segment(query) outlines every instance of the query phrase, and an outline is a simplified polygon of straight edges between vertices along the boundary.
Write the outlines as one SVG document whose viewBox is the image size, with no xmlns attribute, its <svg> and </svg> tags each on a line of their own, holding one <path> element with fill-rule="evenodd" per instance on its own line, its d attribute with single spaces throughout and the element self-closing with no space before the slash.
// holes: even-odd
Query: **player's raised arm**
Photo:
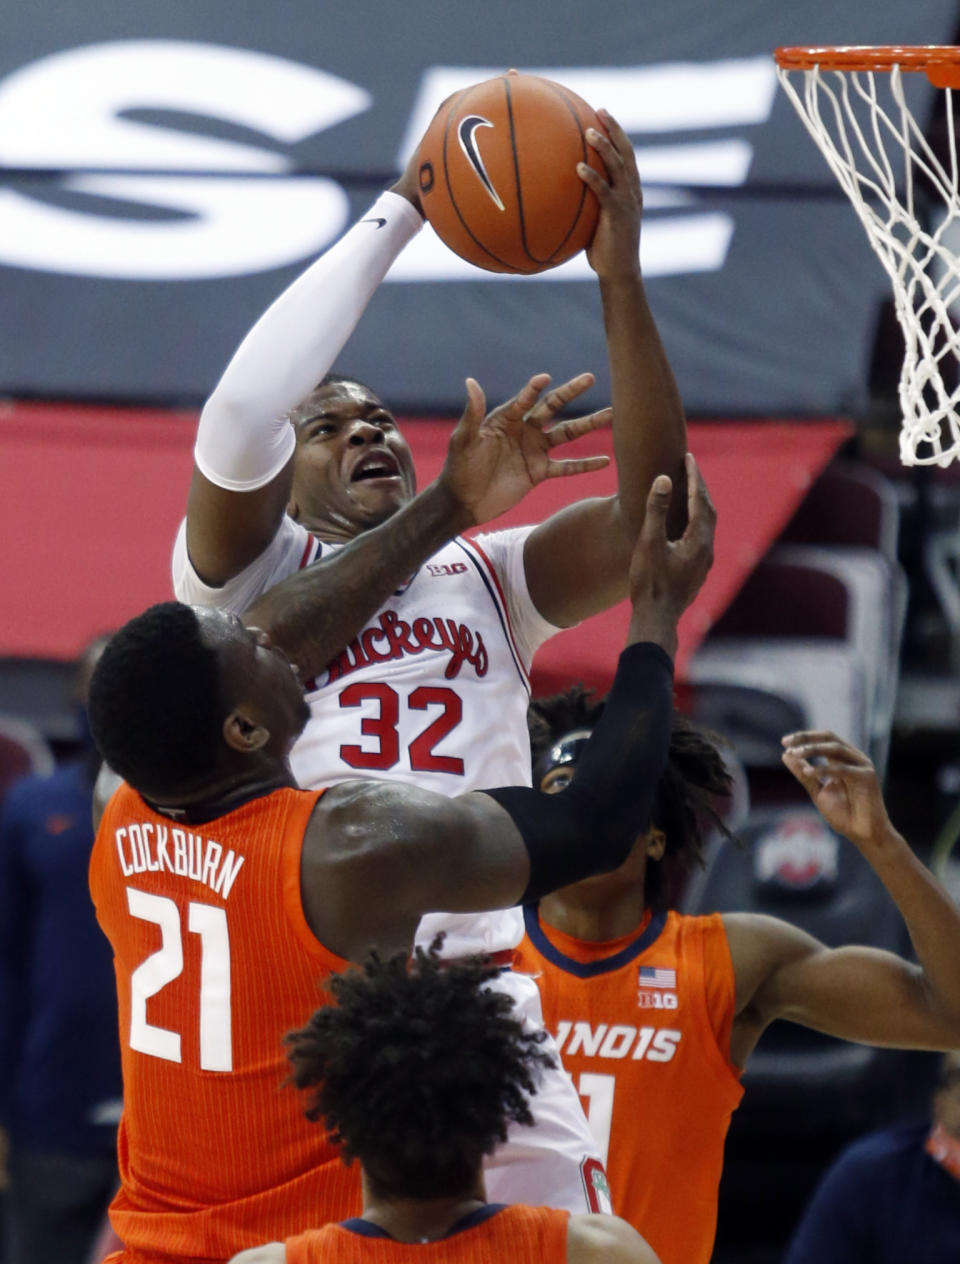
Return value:
<svg viewBox="0 0 960 1264">
<path fill-rule="evenodd" d="M 865 754 L 828 732 L 800 732 L 785 738 L 784 763 L 802 784 L 829 825 L 851 841 L 872 866 L 904 917 L 918 960 L 917 965 L 886 951 L 853 945 L 830 949 L 804 932 L 777 919 L 750 914 L 724 916 L 737 981 L 738 1024 L 744 1027 L 748 1044 L 775 1018 L 786 1018 L 834 1036 L 881 1046 L 946 1050 L 960 1048 L 960 911 L 890 822 L 873 765 Z"/>
<path fill-rule="evenodd" d="M 248 626 L 263 628 L 299 667 L 303 680 L 319 673 L 410 574 L 446 542 L 471 525 L 484 523 L 509 509 L 545 478 L 575 475 L 602 467 L 609 461 L 606 456 L 564 459 L 552 455 L 554 448 L 609 423 L 609 409 L 553 425 L 529 424 L 529 413 L 550 381 L 545 373 L 531 378 L 516 396 L 485 416 L 485 395 L 474 379 L 467 379 L 468 401 L 460 422 L 451 435 L 445 466 L 437 480 L 383 523 L 363 533 L 329 558 L 295 573 L 266 593 L 243 613 Z M 585 374 L 561 387 L 566 398 L 575 398 L 590 384 Z M 547 406 L 539 412 L 544 422 L 554 417 Z"/>
<path fill-rule="evenodd" d="M 308 920 L 319 940 L 344 957 L 361 960 L 372 947 L 392 952 L 410 944 L 418 919 L 427 911 L 465 912 L 511 906 L 620 865 L 645 825 L 666 758 L 672 719 L 672 656 L 676 647 L 676 621 L 702 585 L 712 559 L 714 513 L 692 460 L 688 457 L 688 479 L 693 503 L 688 529 L 677 543 L 667 541 L 666 521 L 670 503 L 670 479 L 658 477 L 651 491 L 646 519 L 631 565 L 633 612 L 625 650 L 603 714 L 581 758 L 575 780 L 560 797 L 521 787 L 475 793 L 451 800 L 412 787 L 372 782 L 350 782 L 328 791 L 317 805 L 305 839 L 302 869 L 302 897 Z"/>
<path fill-rule="evenodd" d="M 414 175 L 407 171 L 392 189 L 385 192 L 359 222 L 279 296 L 247 334 L 202 410 L 195 448 L 195 466 L 187 504 L 187 548 L 195 571 L 206 584 L 215 587 L 226 583 L 263 552 L 277 531 L 289 497 L 295 440 L 288 414 L 313 390 L 329 370 L 393 261 L 422 225 Z"/>
<path fill-rule="evenodd" d="M 529 592 L 540 613 L 550 622 L 566 627 L 619 601 L 627 595 L 627 569 L 643 517 L 647 492 L 655 475 L 667 472 L 681 491 L 686 440 L 685 416 L 677 387 L 646 298 L 639 261 L 642 194 L 632 145 L 620 126 L 606 111 L 599 111 L 607 136 L 592 130 L 586 135 L 608 168 L 608 181 L 584 163 L 579 174 L 600 201 L 600 220 L 587 255 L 599 281 L 611 375 L 614 449 L 619 478 L 616 497 L 586 500 L 562 510 L 532 532 L 526 544 L 524 558 Z M 679 535 L 684 523 L 684 497 L 677 495 L 667 527 L 671 536 Z"/>
</svg>

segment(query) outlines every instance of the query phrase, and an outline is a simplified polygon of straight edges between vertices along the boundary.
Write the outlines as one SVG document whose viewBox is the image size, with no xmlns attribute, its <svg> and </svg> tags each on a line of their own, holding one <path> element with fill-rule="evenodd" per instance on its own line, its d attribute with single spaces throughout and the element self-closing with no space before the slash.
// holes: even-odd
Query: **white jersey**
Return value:
<svg viewBox="0 0 960 1264">
<path fill-rule="evenodd" d="M 529 698 L 529 670 L 534 651 L 558 629 L 540 617 L 529 595 L 524 574 L 523 547 L 531 526 L 483 535 L 472 541 L 459 537 L 439 550 L 396 592 L 322 675 L 304 684 L 312 716 L 292 752 L 291 767 L 301 787 L 320 788 L 358 777 L 399 780 L 451 796 L 482 788 L 531 784 L 526 715 Z M 185 523 L 178 534 L 173 559 L 174 590 L 179 600 L 241 613 L 262 593 L 300 568 L 342 547 L 323 543 L 287 517 L 266 552 L 221 588 L 210 588 L 198 578 L 187 555 Z M 516 946 L 524 933 L 519 909 L 479 915 L 430 914 L 421 921 L 417 941 L 427 944 L 440 929 L 446 932 L 445 953 L 495 952 Z"/>
</svg>

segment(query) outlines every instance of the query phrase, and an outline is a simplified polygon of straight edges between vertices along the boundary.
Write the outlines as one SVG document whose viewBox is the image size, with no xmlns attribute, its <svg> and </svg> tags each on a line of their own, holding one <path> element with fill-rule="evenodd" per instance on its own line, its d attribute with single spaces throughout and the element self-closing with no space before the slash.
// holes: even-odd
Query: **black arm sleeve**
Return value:
<svg viewBox="0 0 960 1264">
<path fill-rule="evenodd" d="M 638 836 L 647 829 L 656 788 L 666 766 L 673 716 L 673 665 L 668 655 L 657 645 L 644 642 L 631 645 L 621 653 L 616 676 L 599 721 L 582 753 L 574 780 L 560 795 L 549 795 L 519 787 L 484 791 L 509 812 L 522 836 L 530 857 L 530 879 L 522 900 L 527 903 L 571 883 L 617 868 L 626 858 Z"/>
</svg>

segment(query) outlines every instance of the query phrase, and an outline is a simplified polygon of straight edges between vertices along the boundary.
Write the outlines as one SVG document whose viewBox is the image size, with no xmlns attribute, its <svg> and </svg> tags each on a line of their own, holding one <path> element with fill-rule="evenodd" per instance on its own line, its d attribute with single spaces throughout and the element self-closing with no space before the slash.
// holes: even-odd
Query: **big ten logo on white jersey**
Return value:
<svg viewBox="0 0 960 1264">
<path fill-rule="evenodd" d="M 391 93 L 391 111 L 404 110 L 392 82 L 373 76 L 370 91 L 334 73 L 261 52 L 190 40 L 116 40 L 60 51 L 19 68 L 0 82 L 0 162 L 13 168 L 59 170 L 58 185 L 78 206 L 58 206 L 14 189 L 0 190 L 0 263 L 77 275 L 165 281 L 245 274 L 297 262 L 328 244 L 344 229 L 349 213 L 348 197 L 339 181 L 298 171 L 294 147 L 315 133 L 356 119 L 375 105 L 374 91 Z M 760 56 L 633 66 L 558 65 L 525 69 L 563 83 L 589 101 L 604 102 L 628 132 L 658 133 L 664 140 L 635 149 L 641 178 L 679 187 L 646 192 L 641 264 L 646 277 L 717 270 L 724 265 L 734 230 L 733 212 L 702 208 L 683 186 L 744 185 L 753 155 L 752 132 L 771 115 L 777 81 L 772 57 Z M 393 282 L 477 281 L 530 284 L 594 280 L 583 252 L 558 268 L 524 278 L 476 269 L 445 248 L 432 232 L 423 232 L 402 255 L 386 279 Z M 423 69 L 396 160 L 402 168 L 442 99 L 472 83 L 502 73 L 502 66 L 428 66 Z M 136 118 L 143 111 L 215 120 L 246 132 L 246 139 L 230 139 Z M 690 140 L 689 131 L 707 129 L 716 139 Z"/>
<path fill-rule="evenodd" d="M 488 566 L 474 545 L 456 540 L 437 553 L 386 605 L 317 679 L 306 685 L 311 718 L 292 754 L 292 768 L 301 786 L 316 788 L 359 777 L 405 781 L 449 795 L 492 786 L 530 783 L 526 713 L 529 696 L 525 666 L 511 629 L 505 605 Z"/>
<path fill-rule="evenodd" d="M 588 1022 L 575 1020 L 565 1021 L 558 1022 L 556 1037 L 557 1049 L 563 1059 L 577 1055 L 583 1057 L 618 1060 L 626 1059 L 665 1063 L 672 1060 L 682 1039 L 682 1032 L 675 1029 L 604 1023 L 593 1025 Z"/>
</svg>

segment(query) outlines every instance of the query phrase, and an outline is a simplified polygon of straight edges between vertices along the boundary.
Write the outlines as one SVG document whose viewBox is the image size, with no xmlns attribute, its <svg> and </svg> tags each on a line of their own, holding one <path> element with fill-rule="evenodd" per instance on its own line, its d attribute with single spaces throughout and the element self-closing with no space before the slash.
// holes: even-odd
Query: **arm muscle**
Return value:
<svg viewBox="0 0 960 1264">
<path fill-rule="evenodd" d="M 786 1019 L 836 1037 L 880 1046 L 928 1049 L 951 1049 L 960 1042 L 957 1018 L 937 1005 L 921 968 L 889 952 L 864 946 L 844 946 L 831 949 L 803 931 L 777 919 L 760 915 L 733 914 L 724 916 L 736 982 L 736 1012 L 733 1043 L 741 1046 L 730 1051 L 735 1061 L 741 1065 L 766 1026 L 777 1018 Z"/>
</svg>

